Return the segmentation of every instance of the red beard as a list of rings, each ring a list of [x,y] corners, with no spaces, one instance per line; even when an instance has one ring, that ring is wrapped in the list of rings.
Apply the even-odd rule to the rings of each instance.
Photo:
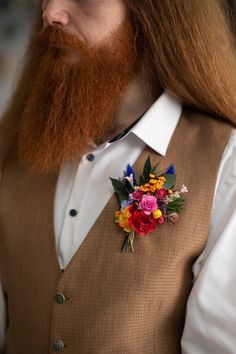
[[[18,146],[19,159],[33,174],[45,174],[58,172],[61,165],[69,161],[79,162],[82,156],[92,148],[92,142],[100,142],[116,128],[116,112],[122,100],[125,90],[137,71],[136,37],[131,22],[127,21],[105,41],[97,47],[90,47],[76,37],[57,28],[49,27],[41,29],[34,37],[30,48],[39,59],[33,87],[29,87],[29,93],[20,122],[20,128]]]

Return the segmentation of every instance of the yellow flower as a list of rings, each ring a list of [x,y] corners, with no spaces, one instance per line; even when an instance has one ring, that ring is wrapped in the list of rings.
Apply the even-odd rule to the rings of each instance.
[[[144,192],[147,192],[148,190],[149,189],[143,186],[140,186],[139,189]]]
[[[152,212],[153,216],[155,219],[159,219],[162,215],[162,213],[160,209],[158,209]]]
[[[156,181],[155,185],[156,189],[161,189],[163,186],[166,180],[166,178],[164,177],[159,177]]]
[[[131,232],[132,228],[131,227],[128,223],[128,220],[131,215],[130,210],[130,206],[129,206],[124,209],[125,210],[115,212],[115,222],[119,224],[119,225],[123,230],[127,232]]]
[[[161,176],[157,178],[156,179],[154,174],[149,174],[150,178],[149,183],[145,183],[145,184],[139,187],[140,190],[148,194],[153,193],[158,189],[161,189],[166,180],[166,178],[162,176]],[[149,192],[151,193],[148,193]]]
[[[168,195],[169,193],[170,195],[174,193],[173,192],[170,188],[168,191]]]
[[[155,175],[150,173],[149,176],[151,178],[155,178]]]

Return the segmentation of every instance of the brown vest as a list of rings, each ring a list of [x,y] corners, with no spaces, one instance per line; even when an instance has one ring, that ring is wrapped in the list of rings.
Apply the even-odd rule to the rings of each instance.
[[[43,354],[53,352],[52,346],[55,340],[60,339],[64,342],[63,353],[86,354],[170,354],[180,353],[180,340],[184,323],[186,302],[192,285],[191,265],[202,251],[207,240],[212,202],[218,168],[231,129],[229,125],[200,114],[184,111],[170,144],[166,156],[162,157],[147,146],[134,165],[139,175],[146,159],[149,154],[153,164],[160,161],[163,169],[173,162],[177,172],[177,188],[184,184],[190,189],[186,197],[186,204],[178,222],[174,225],[170,224],[157,228],[155,232],[145,237],[135,239],[135,253],[120,253],[125,234],[114,221],[114,213],[120,208],[115,193],[111,198],[76,253],[62,274],[57,259],[53,222],[53,205],[57,176],[43,177],[31,176],[19,163],[13,147],[3,166],[0,194],[0,272],[2,285],[5,293],[8,312],[8,321],[5,350],[5,354]],[[54,301],[57,293],[64,294],[65,300],[62,304]]]

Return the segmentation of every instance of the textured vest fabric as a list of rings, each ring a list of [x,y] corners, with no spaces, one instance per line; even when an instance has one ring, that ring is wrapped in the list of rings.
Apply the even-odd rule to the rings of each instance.
[[[185,184],[190,191],[186,196],[186,204],[177,223],[164,225],[146,237],[135,237],[135,253],[122,253],[121,248],[125,235],[114,221],[114,214],[119,208],[117,197],[113,195],[63,273],[61,272],[57,258],[53,221],[53,206],[57,175],[44,177],[32,176],[19,164],[16,149],[12,148],[3,165],[0,193],[0,272],[2,285],[6,296],[8,319],[5,348],[5,354],[43,354],[53,352],[52,343],[58,339],[63,340],[65,346],[62,352],[78,354],[173,354],[181,352],[180,343],[184,322],[187,299],[192,286],[192,277],[191,268],[195,260],[203,250],[207,239],[213,198],[218,168],[231,130],[228,124],[213,119],[205,115],[184,110],[164,158],[147,146],[134,165],[137,175],[141,174],[145,160],[150,155],[153,165],[159,161],[163,169],[173,162],[177,173],[177,188]],[[55,301],[55,293],[63,293],[67,300],[61,304]]]

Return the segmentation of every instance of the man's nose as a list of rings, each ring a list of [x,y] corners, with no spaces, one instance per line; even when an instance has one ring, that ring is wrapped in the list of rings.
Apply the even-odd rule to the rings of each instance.
[[[52,25],[50,26],[56,25],[63,26],[63,27],[68,25],[70,21],[70,17],[68,12],[66,10],[62,5],[60,0],[49,0],[46,5],[43,9],[42,17],[43,21],[46,25]]]

